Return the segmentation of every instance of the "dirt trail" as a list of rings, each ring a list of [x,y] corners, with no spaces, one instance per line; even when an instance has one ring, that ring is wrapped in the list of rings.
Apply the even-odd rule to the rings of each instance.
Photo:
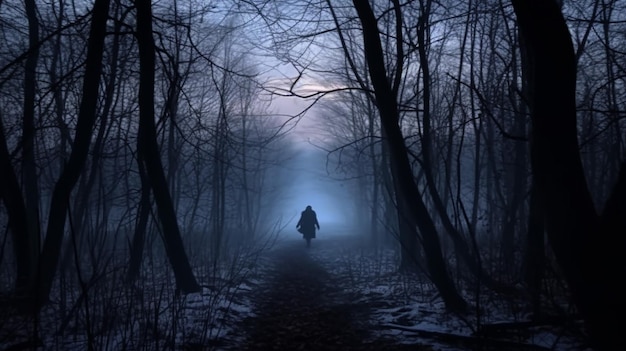
[[[396,345],[387,340],[367,341],[369,333],[367,323],[369,311],[367,305],[352,303],[354,297],[342,289],[340,282],[310,257],[310,253],[316,249],[316,241],[312,243],[313,248],[307,249],[303,241],[289,241],[272,251],[270,258],[273,265],[268,268],[266,283],[255,294],[254,300],[256,317],[248,320],[245,327],[248,335],[247,344],[243,349],[252,350],[417,350],[416,346]],[[334,244],[326,240],[325,245]]]

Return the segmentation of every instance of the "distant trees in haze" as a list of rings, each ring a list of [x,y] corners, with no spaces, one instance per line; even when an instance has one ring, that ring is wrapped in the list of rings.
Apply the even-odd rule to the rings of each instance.
[[[71,267],[90,270],[85,279],[98,279],[122,253],[129,260],[127,279],[130,283],[140,276],[142,258],[159,248],[152,245],[160,235],[176,276],[177,287],[184,293],[200,289],[193,274],[194,257],[209,250],[217,263],[232,246],[252,241],[272,225],[261,220],[272,182],[264,174],[282,157],[274,150],[283,137],[262,99],[255,61],[248,58],[245,40],[234,33],[242,33],[234,12],[233,19],[221,24],[213,9],[173,1],[157,5],[98,0],[82,11],[65,2],[44,5],[26,1],[21,8],[14,3],[0,2],[0,16],[4,35],[0,60],[1,107],[0,141],[2,224],[12,232],[2,256],[3,278],[12,281],[20,297],[36,297],[44,304],[59,280],[72,279]],[[224,240],[205,240],[220,237]]]

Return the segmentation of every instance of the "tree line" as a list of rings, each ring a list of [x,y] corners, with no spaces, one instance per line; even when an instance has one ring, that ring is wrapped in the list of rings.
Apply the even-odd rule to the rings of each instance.
[[[188,255],[191,241],[205,241],[217,261],[228,242],[250,239],[263,230],[263,217],[279,190],[272,166],[288,157],[283,125],[273,122],[267,102],[260,97],[267,93],[315,99],[321,123],[334,138],[325,146],[338,171],[351,180],[366,239],[378,244],[390,234],[399,242],[400,269],[425,271],[451,312],[464,312],[469,306],[463,291],[475,285],[500,293],[526,297],[536,319],[545,314],[543,301],[546,291],[565,281],[567,294],[586,324],[594,343],[603,350],[622,343],[620,317],[624,315],[624,216],[623,120],[625,49],[620,37],[626,22],[624,5],[614,0],[557,1],[471,0],[460,2],[423,0],[355,1],[277,1],[255,0],[200,4],[171,1],[154,4],[148,1],[95,0],[84,9],[62,1],[53,5],[28,0],[23,3],[0,2],[2,36],[0,60],[0,192],[4,206],[0,213],[6,232],[1,271],[10,273],[16,294],[44,305],[58,276],[74,261],[89,262],[95,272],[105,264],[102,254],[123,245],[127,251],[129,282],[138,277],[145,247],[158,231],[181,293],[199,289]],[[280,90],[262,82],[263,60],[273,60],[295,72]],[[302,92],[302,81],[323,82],[323,89]],[[265,59],[253,58],[249,52],[263,53]],[[245,39],[258,32],[254,45]]]
[[[624,328],[618,317],[626,312],[623,300],[624,261],[618,257],[623,249],[623,174],[623,81],[624,65],[623,44],[616,40],[624,23],[624,8],[615,1],[480,1],[448,2],[423,0],[407,1],[327,1],[291,3],[270,20],[287,24],[296,21],[307,23],[281,38],[282,42],[306,43],[307,50],[324,53],[324,61],[294,54],[290,63],[300,71],[297,79],[308,73],[311,79],[331,79],[332,84],[316,93],[329,97],[321,110],[337,141],[326,148],[347,179],[353,179],[354,193],[371,240],[380,242],[380,232],[392,232],[400,244],[401,255],[400,268],[426,272],[450,311],[467,311],[466,289],[478,285],[505,296],[526,296],[535,321],[546,317],[545,295],[557,282],[566,283],[566,295],[585,322],[594,344],[602,350],[622,344],[619,330]]]
[[[287,154],[281,125],[272,120],[269,105],[261,93],[260,70],[252,60],[245,40],[237,38],[243,31],[235,12],[226,18],[214,8],[172,2],[159,6],[146,2],[96,0],[83,9],[64,1],[52,4],[0,2],[3,31],[1,69],[0,149],[2,209],[0,213],[6,233],[3,242],[2,276],[13,281],[15,296],[36,311],[48,302],[54,286],[75,264],[92,271],[92,278],[101,274],[121,250],[129,261],[125,280],[132,282],[139,278],[146,245],[154,245],[155,237],[160,237],[180,292],[187,293],[200,290],[188,257],[189,251],[210,250],[215,262],[228,253],[223,248],[251,240],[269,229],[262,217],[279,189],[271,170]]]

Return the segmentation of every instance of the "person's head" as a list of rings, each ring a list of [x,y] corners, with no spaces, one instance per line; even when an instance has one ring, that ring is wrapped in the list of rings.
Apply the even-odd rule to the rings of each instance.
[[[308,207],[307,205],[305,210],[307,211],[311,211],[312,209],[313,208],[309,205]]]

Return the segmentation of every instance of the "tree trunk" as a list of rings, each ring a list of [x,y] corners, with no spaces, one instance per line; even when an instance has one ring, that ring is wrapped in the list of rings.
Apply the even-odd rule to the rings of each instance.
[[[413,222],[410,218],[410,212],[406,203],[403,200],[401,195],[396,200],[401,202],[396,204],[396,210],[398,226],[398,238],[400,245],[400,260],[399,271],[404,272],[415,272],[420,266],[420,261],[418,241],[418,233],[416,232],[416,228]],[[397,189],[396,194],[401,190]]]
[[[529,202],[528,230],[525,249],[524,264],[524,280],[529,291],[531,298],[533,313],[534,317],[538,317],[541,313],[541,299],[540,301],[541,284],[545,267],[545,249],[544,245],[545,237],[545,233],[543,217],[543,211],[536,186],[533,181],[531,188],[531,192]]]
[[[140,80],[138,96],[139,108],[138,159],[144,163],[162,226],[164,245],[175,276],[177,289],[184,293],[198,292],[200,288],[194,276],[185,251],[177,221],[176,213],[173,205],[158,148],[154,115],[154,93],[155,47],[152,29],[152,8],[150,0],[137,0],[136,4],[137,12],[137,38],[140,62]]]
[[[466,303],[458,293],[448,272],[443,256],[437,231],[433,221],[429,214],[415,183],[403,136],[399,124],[399,115],[397,102],[384,67],[384,55],[374,14],[368,2],[357,0],[353,0],[353,4],[358,14],[362,26],[365,54],[377,104],[380,114],[382,129],[389,143],[392,168],[392,177],[395,184],[394,188],[401,189],[402,193],[396,193],[399,202],[406,201],[413,225],[419,227],[425,252],[428,271],[430,272],[430,277],[438,289],[448,309],[454,311],[462,311],[466,309]]]
[[[370,242],[378,246],[378,222],[380,221],[379,214],[379,192],[381,180],[377,159],[376,161],[376,149],[374,139],[374,123],[375,113],[369,100],[366,101],[367,105],[368,130],[370,141],[368,147],[371,165],[372,175],[372,185],[373,189],[372,200],[370,211],[370,226],[369,230]]]
[[[626,348],[623,332],[626,328],[623,317],[626,312],[623,260],[618,257],[623,254],[623,228],[608,226],[614,216],[598,217],[584,175],[578,147],[576,115],[576,60],[569,31],[559,7],[555,1],[535,0],[512,0],[522,38],[524,42],[522,53],[528,63],[524,71],[530,86],[530,101],[532,125],[531,165],[544,211],[546,230],[549,242],[570,289],[574,302],[588,326],[593,343],[598,349],[613,350]],[[620,213],[623,217],[625,195],[621,193],[625,176],[620,175],[620,180],[605,208],[605,213]]]
[[[141,182],[141,193],[140,202],[138,207],[137,220],[133,237],[130,249],[130,254],[129,267],[126,276],[126,281],[130,283],[134,281],[139,277],[142,259],[144,250],[146,233],[147,226],[151,211],[150,184],[145,171],[142,161],[138,159],[138,165]]]
[[[106,22],[108,18],[109,0],[95,0],[92,12],[92,20],[88,43],[82,94],[73,146],[69,159],[54,187],[50,207],[46,236],[39,262],[40,266],[39,286],[33,286],[33,292],[38,295],[40,302],[45,302],[48,298],[58,263],[62,241],[64,235],[66,218],[71,192],[81,173],[87,158],[94,124],[96,117],[96,112],[102,68],[102,61],[106,31]]]
[[[121,35],[115,35],[111,47],[111,52],[109,60],[109,75],[106,81],[104,92],[104,101],[99,119],[98,131],[92,149],[92,155],[89,170],[85,170],[76,189],[77,195],[74,200],[73,223],[75,227],[75,240],[79,241],[85,232],[84,227],[85,219],[89,215],[90,203],[92,200],[94,185],[98,177],[102,183],[102,177],[97,173],[102,170],[103,151],[106,141],[106,137],[113,126],[109,121],[115,98],[115,90],[117,82],[118,65]],[[63,251],[65,255],[59,269],[63,270],[69,265],[73,258],[72,247],[75,244],[68,240]],[[114,33],[121,33],[122,20],[115,22]],[[67,128],[61,118],[57,119]],[[62,114],[64,110],[60,109],[57,113]]]
[[[22,188],[24,192],[27,220],[27,235],[29,267],[27,277],[18,277],[18,281],[23,281],[28,284],[32,283],[35,276],[34,268],[37,267],[37,262],[40,246],[39,188],[35,158],[35,102],[37,77],[36,73],[39,54],[39,24],[37,16],[37,8],[35,0],[25,0],[25,10],[28,18],[29,30],[29,52],[25,64],[24,91],[24,98],[22,152]]]
[[[503,286],[494,280],[482,269],[477,258],[473,257],[469,247],[462,235],[452,222],[442,199],[437,189],[435,177],[433,173],[434,166],[432,160],[432,137],[430,117],[430,76],[427,55],[425,50],[426,44],[426,27],[428,24],[428,12],[430,12],[430,2],[427,2],[426,7],[422,9],[423,14],[417,26],[418,51],[420,59],[420,65],[422,70],[423,92],[423,111],[422,120],[423,132],[421,137],[422,157],[422,164],[426,181],[427,188],[432,199],[434,207],[437,212],[445,230],[452,240],[458,257],[464,261],[469,269],[475,276],[480,278],[486,285],[493,289],[500,290]]]
[[[412,215],[409,206],[404,197],[399,195],[403,191],[393,175],[397,173],[396,164],[390,160],[386,163],[390,168],[391,180],[387,182],[393,187],[393,194],[395,194],[395,211],[398,234],[397,238],[400,245],[400,258],[399,271],[406,272],[413,272],[419,267],[420,259],[419,255],[418,236],[415,223],[412,219]],[[388,138],[383,129],[382,135],[383,139],[382,151],[384,155],[391,155]],[[374,203],[374,207],[378,204]]]
[[[16,268],[17,278],[15,284],[15,289],[18,294],[27,288],[32,277],[35,267],[31,266],[32,260],[30,256],[31,248],[28,239],[28,231],[27,214],[18,179],[14,171],[7,145],[5,132],[0,115],[0,177],[3,181],[0,184],[0,194],[7,210],[8,222],[12,234],[14,251],[16,262]]]

